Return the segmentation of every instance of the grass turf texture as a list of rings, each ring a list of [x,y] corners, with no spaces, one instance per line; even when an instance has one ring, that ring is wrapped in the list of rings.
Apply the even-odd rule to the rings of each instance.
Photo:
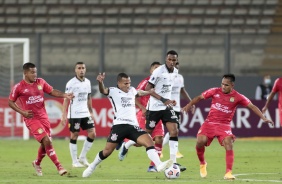
[[[163,172],[159,173],[147,173],[149,162],[144,148],[131,147],[127,156],[124,161],[118,161],[118,151],[114,151],[111,156],[101,163],[89,178],[82,178],[82,173],[85,168],[72,168],[69,150],[69,141],[66,140],[54,139],[53,144],[60,161],[69,173],[65,176],[59,176],[55,167],[48,157],[46,156],[42,162],[43,177],[36,176],[31,163],[35,158],[39,144],[33,139],[28,141],[18,140],[10,140],[0,139],[0,183],[19,183],[23,184],[42,183],[46,184],[65,183],[101,183],[105,184],[120,183],[151,183],[207,183],[211,184],[220,183],[231,183],[222,179],[225,173],[225,153],[224,148],[220,146],[215,139],[210,147],[206,148],[206,159],[208,163],[208,176],[204,179],[200,178],[199,173],[199,164],[194,147],[196,139],[190,138],[180,138],[179,145],[181,153],[184,154],[184,158],[178,159],[179,163],[187,167],[186,171],[181,173],[180,179],[172,180],[166,179]],[[282,140],[251,140],[238,138],[234,144],[235,158],[235,162],[233,168],[233,173],[236,177],[235,183],[282,183],[282,171],[281,167],[282,161]],[[106,140],[101,138],[95,140],[93,146],[87,156],[89,162],[92,162],[98,151],[103,150]],[[164,156],[163,160],[169,159],[169,149],[167,144],[163,150]],[[78,150],[81,150],[83,142],[78,140]]]

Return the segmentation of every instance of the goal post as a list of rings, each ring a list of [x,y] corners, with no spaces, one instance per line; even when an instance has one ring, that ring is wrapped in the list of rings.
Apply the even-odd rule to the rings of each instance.
[[[13,86],[15,82],[13,81],[15,81],[14,76],[15,78],[15,71],[14,73],[15,68],[14,57],[15,55],[14,46],[18,44],[22,44],[23,45],[21,53],[22,53],[22,60],[21,65],[25,63],[29,62],[30,47],[30,43],[29,38],[0,38],[0,46],[1,44],[4,48],[8,48],[10,52],[9,53],[6,59],[7,59],[7,64],[9,61],[10,65],[10,85],[9,83],[10,91]],[[24,140],[28,140],[29,138],[29,131],[25,125],[23,125],[23,138]],[[14,133],[13,131],[15,122],[12,122],[11,129],[11,135],[13,138]],[[6,63],[4,62],[3,62],[4,64]],[[9,56],[9,60],[8,58]]]

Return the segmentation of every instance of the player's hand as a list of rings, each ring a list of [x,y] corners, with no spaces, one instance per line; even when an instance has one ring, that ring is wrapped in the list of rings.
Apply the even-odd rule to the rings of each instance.
[[[188,104],[182,108],[181,111],[187,113],[191,108],[192,107]]]
[[[102,73],[99,73],[96,79],[98,82],[102,83],[105,78],[105,71],[104,73],[100,74]]]
[[[196,109],[195,105],[192,105],[191,109],[190,109],[192,114],[196,113],[195,112],[195,108]]]
[[[28,111],[24,111],[22,115],[26,118],[32,118],[33,117],[33,113],[32,110],[26,110]]]
[[[73,93],[66,93],[65,95],[65,99],[66,98],[70,100],[72,100],[74,97]]]
[[[67,118],[66,117],[62,117],[61,120],[60,124],[61,123],[64,127],[65,126],[67,122]]]
[[[164,104],[164,106],[165,104],[167,108],[172,109],[172,107],[176,105],[176,101],[174,100],[169,100],[169,99],[165,101]]]
[[[271,120],[267,119],[263,119],[264,121],[264,123],[269,123],[273,126],[274,126],[274,122]]]

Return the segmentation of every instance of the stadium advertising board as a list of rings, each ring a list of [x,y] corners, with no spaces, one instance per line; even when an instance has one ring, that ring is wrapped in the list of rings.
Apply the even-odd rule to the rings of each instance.
[[[237,109],[231,124],[233,133],[238,137],[268,136],[281,136],[282,132],[280,127],[279,112],[277,108],[277,101],[273,101],[265,115],[274,121],[275,125],[273,126],[264,123],[248,108],[240,106]],[[13,111],[8,105],[8,98],[0,98],[0,137],[22,136],[23,125],[21,116]],[[98,137],[104,137],[109,134],[112,124],[113,117],[114,117],[110,102],[105,98],[103,99],[93,99],[93,110],[95,119],[94,119],[96,131]],[[187,113],[189,114],[183,114],[181,118],[180,132],[180,136],[188,136],[195,137],[200,126],[204,122],[205,118],[208,114],[210,106],[210,101],[203,101],[197,104],[195,114]],[[60,120],[62,113],[62,99],[46,99],[45,105],[51,124],[53,137],[69,137],[69,133],[68,126],[63,126],[60,124]],[[263,101],[254,101],[252,102],[261,109],[265,102]],[[86,131],[82,131],[80,135],[86,135]],[[180,102],[184,105],[185,101]]]

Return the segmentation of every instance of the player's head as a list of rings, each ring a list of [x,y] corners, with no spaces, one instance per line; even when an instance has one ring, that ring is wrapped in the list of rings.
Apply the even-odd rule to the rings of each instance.
[[[178,55],[176,51],[172,50],[171,50],[167,52],[166,59],[166,64],[167,68],[171,71],[173,71],[173,69],[175,65],[175,64],[178,60]]]
[[[227,74],[223,75],[221,84],[222,92],[226,94],[230,93],[234,87],[235,79],[235,75],[233,74]]]
[[[127,93],[129,90],[131,84],[131,80],[129,76],[127,74],[123,73],[119,73],[117,77],[117,84],[119,89]]]
[[[84,63],[82,62],[77,62],[75,66],[75,69],[76,77],[83,80],[85,76],[86,71],[86,67]]]
[[[150,66],[150,74],[152,74],[154,70],[160,66],[162,64],[160,62],[156,61],[154,61]]]
[[[37,78],[37,69],[35,65],[35,64],[28,62],[29,63],[25,63],[23,66],[23,68],[24,78],[26,82],[31,83],[35,82]]]

